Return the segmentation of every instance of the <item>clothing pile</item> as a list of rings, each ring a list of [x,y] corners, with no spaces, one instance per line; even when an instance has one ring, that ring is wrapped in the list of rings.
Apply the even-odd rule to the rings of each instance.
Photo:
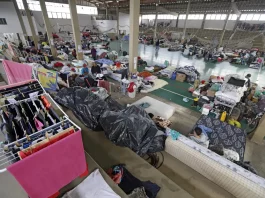
[[[175,70],[176,70],[176,67],[170,66],[164,69],[159,71],[158,74],[159,74],[166,77],[170,78]]]
[[[200,73],[196,70],[194,66],[186,66],[182,67],[178,67],[175,71],[177,73],[182,73],[186,75],[187,76],[186,81],[190,83],[192,83],[196,80],[199,79],[200,75]]]
[[[108,174],[115,183],[119,185],[119,186],[129,197],[130,198],[147,198],[145,197],[152,198],[156,198],[157,195],[160,190],[160,188],[157,184],[153,183],[150,181],[141,181],[135,177],[126,169],[124,165],[116,165],[112,167],[107,171]]]

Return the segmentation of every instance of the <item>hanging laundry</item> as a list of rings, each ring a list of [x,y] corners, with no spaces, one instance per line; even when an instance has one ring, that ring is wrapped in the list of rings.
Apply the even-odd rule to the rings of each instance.
[[[52,195],[79,176],[86,172],[87,168],[81,134],[81,132],[79,131],[57,142],[57,143],[47,147],[41,151],[36,153],[30,157],[28,157],[11,165],[6,168],[16,179],[27,193],[29,197],[34,198],[46,198]]]

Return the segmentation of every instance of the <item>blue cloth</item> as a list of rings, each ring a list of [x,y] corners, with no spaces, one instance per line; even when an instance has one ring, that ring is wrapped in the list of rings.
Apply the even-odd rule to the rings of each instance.
[[[172,129],[171,129],[170,133],[171,137],[173,140],[177,140],[180,135],[180,133]]]
[[[81,70],[81,74],[84,75],[84,73],[89,73],[89,71],[88,67],[83,67]]]
[[[113,61],[109,59],[106,59],[102,58],[104,59],[99,59],[95,61],[95,62],[103,64],[112,65],[115,63]]]
[[[212,134],[212,129],[209,128],[203,125],[198,125],[199,128],[201,128],[203,133],[208,137],[211,132]]]

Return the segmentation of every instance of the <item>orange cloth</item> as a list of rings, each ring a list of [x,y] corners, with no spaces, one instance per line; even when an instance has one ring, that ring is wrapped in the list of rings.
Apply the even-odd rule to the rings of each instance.
[[[144,72],[141,72],[137,75],[144,78],[151,76],[153,75],[151,73],[147,71],[142,71]]]

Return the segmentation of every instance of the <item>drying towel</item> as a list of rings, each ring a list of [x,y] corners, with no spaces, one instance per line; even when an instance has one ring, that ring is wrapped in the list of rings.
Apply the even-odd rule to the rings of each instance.
[[[11,84],[20,82],[24,81],[29,80],[32,78],[32,67],[28,65],[15,62],[6,60],[3,60],[3,66],[5,70],[7,76],[8,82],[8,84]]]
[[[46,198],[54,194],[63,187],[85,172],[87,168],[82,140],[80,131],[79,131],[61,140],[56,143],[49,146],[28,157],[9,166],[7,169],[16,179],[24,189],[30,198]]]

